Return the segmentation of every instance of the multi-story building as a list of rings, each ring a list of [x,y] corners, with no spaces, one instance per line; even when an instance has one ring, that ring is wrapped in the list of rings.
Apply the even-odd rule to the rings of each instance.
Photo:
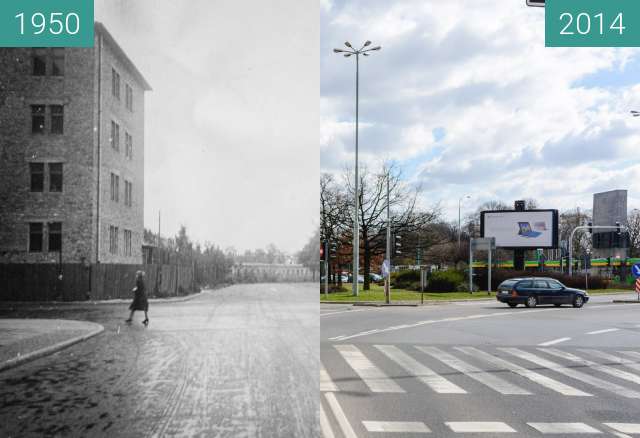
[[[96,23],[94,48],[0,48],[0,262],[120,263],[142,263],[144,188],[144,97],[150,86],[134,64],[102,24]]]

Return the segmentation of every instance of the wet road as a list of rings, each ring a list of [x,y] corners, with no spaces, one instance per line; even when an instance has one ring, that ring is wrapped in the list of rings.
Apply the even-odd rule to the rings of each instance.
[[[148,329],[140,323],[144,316],[138,311],[132,325],[126,325],[127,305],[69,305],[65,306],[0,308],[0,317],[70,318],[97,322],[105,326],[105,332],[87,341],[52,355],[0,374],[0,436],[123,436],[258,437],[319,437],[318,413],[319,323],[316,285],[267,284],[263,285],[239,285],[209,292],[192,300],[179,303],[151,303]]]

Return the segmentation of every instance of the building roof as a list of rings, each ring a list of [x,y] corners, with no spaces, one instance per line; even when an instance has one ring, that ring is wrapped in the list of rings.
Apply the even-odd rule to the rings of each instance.
[[[133,62],[131,60],[102,23],[95,21],[95,32],[101,34],[105,39],[113,48],[115,52],[119,55],[124,63],[130,70],[135,78],[143,87],[145,91],[151,91],[152,88]]]

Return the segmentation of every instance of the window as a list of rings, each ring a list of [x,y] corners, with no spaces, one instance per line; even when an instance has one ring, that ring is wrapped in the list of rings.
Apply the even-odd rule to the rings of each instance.
[[[124,251],[126,256],[131,256],[132,254],[132,234],[131,230],[124,230]]]
[[[62,250],[62,223],[58,222],[53,223],[48,223],[48,252],[58,252]]]
[[[548,287],[547,282],[543,280],[536,280],[535,279],[533,288],[540,289],[547,289]]]
[[[53,54],[52,59],[52,76],[64,76],[65,68],[65,48],[53,48],[52,50]]]
[[[130,161],[132,158],[132,148],[133,146],[132,141],[132,137],[127,131],[125,134],[125,155]]]
[[[34,76],[46,76],[47,55],[47,50],[42,48],[34,48],[32,55],[32,68],[33,66],[32,72]]]
[[[527,280],[529,281],[524,281],[520,282],[517,286],[519,289],[523,289],[532,288],[533,286],[533,281]]]
[[[64,128],[64,107],[61,105],[50,105],[51,115],[51,134],[63,134]]]
[[[120,139],[120,128],[119,124],[112,120],[111,125],[111,137],[110,139],[112,148],[117,151],[119,151]]]
[[[120,76],[118,72],[113,68],[112,69],[112,94],[114,98],[120,99]]]
[[[43,248],[43,223],[29,223],[29,252],[42,252]]]
[[[547,282],[550,288],[554,290],[560,290],[564,288],[564,286],[560,283],[554,280],[548,280]]]
[[[119,176],[113,173],[111,173],[111,200],[115,202],[119,202]]]
[[[45,131],[45,105],[31,105],[32,123],[32,133],[39,134],[43,134]]]
[[[63,186],[63,163],[48,163],[49,171],[49,192],[62,192]]]
[[[131,207],[132,205],[132,182],[126,181],[125,179],[125,206]]]
[[[30,192],[42,192],[44,189],[44,163],[30,163]]]
[[[132,87],[128,84],[125,85],[125,89],[126,97],[125,95],[126,101],[126,107],[129,111],[133,112],[133,91]]]
[[[113,226],[109,226],[109,252],[112,254],[117,254],[118,252],[118,227]]]

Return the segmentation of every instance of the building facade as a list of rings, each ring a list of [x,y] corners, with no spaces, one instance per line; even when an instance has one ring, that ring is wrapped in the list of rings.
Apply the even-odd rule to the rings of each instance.
[[[102,24],[96,23],[94,48],[0,48],[0,262],[107,263],[141,263],[144,208],[144,94],[152,89],[133,63]]]
[[[596,193],[593,197],[593,225],[598,226],[613,226],[617,223],[623,225],[627,223],[627,190],[613,190],[608,192]],[[597,258],[605,258],[609,257],[626,259],[628,255],[628,234],[625,232],[618,233],[615,229],[594,229],[593,234],[593,256]]]

